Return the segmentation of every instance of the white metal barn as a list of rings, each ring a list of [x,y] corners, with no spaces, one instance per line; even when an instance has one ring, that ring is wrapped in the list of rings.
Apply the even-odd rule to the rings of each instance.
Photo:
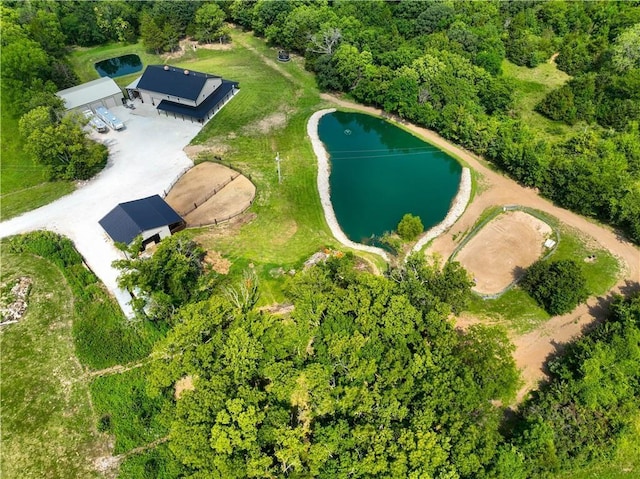
[[[114,80],[109,77],[105,77],[85,83],[57,92],[57,96],[63,100],[66,110],[69,111],[76,110],[81,112],[88,109],[95,111],[96,108],[102,106],[108,108],[122,106],[123,93]]]

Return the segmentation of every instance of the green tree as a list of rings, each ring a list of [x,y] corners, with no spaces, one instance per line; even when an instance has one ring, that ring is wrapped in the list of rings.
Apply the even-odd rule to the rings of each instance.
[[[617,38],[613,47],[613,54],[612,61],[616,69],[621,72],[625,72],[631,69],[640,69],[640,22],[632,27],[626,30]]]
[[[522,405],[514,423],[514,437],[511,442],[523,458],[528,477],[544,477],[548,473],[560,470],[567,474],[576,468],[612,459],[626,432],[637,419],[640,403],[635,386],[640,376],[640,368],[637,358],[640,353],[640,295],[634,294],[627,298],[615,297],[611,304],[608,318],[579,339],[568,344],[562,353],[551,359],[548,364],[550,379]]]
[[[140,26],[140,33],[143,44],[146,48],[158,54],[164,50],[165,44],[163,37],[162,29],[158,25],[150,14],[146,12],[144,12],[141,17]]]
[[[89,139],[86,132],[82,128],[83,124],[79,118],[73,115],[67,115],[59,122],[49,107],[41,106],[30,111],[21,118],[19,124],[21,134],[25,141],[26,148],[35,161],[48,167],[50,179],[89,179],[103,168],[107,163],[108,151],[106,147]]]
[[[412,305],[425,314],[433,310],[442,311],[446,310],[457,314],[463,311],[471,297],[471,289],[473,282],[466,270],[458,262],[448,261],[442,266],[437,257],[428,262],[423,255],[418,253],[413,253],[407,259],[404,265],[391,271],[390,278],[397,283],[399,290],[408,297]]]
[[[135,305],[137,312],[152,319],[169,320],[176,309],[190,301],[211,293],[216,281],[216,274],[204,266],[205,251],[196,243],[182,236],[178,235],[163,239],[154,254],[149,257],[135,257],[131,259],[114,261],[114,266],[122,271],[117,281],[120,286],[136,292],[140,299]]]
[[[424,230],[423,224],[420,218],[411,214],[405,214],[399,223],[397,227],[397,231],[400,237],[406,241],[411,241],[416,239]]]
[[[172,419],[169,447],[193,477],[434,477],[481,477],[495,452],[500,438],[498,431],[500,410],[485,399],[494,393],[495,376],[504,379],[507,390],[514,388],[507,379],[515,376],[515,367],[502,339],[491,334],[459,335],[446,320],[447,308],[419,311],[390,279],[354,271],[352,258],[327,262],[295,276],[287,294],[296,307],[285,321],[253,310],[241,310],[218,296],[180,309],[173,329],[155,349],[150,389],[153,394],[172,394],[175,381],[188,375],[194,378],[194,388],[177,400],[176,413]],[[458,354],[471,356],[479,349],[485,350],[483,366],[491,372],[482,377],[470,371]]]
[[[572,260],[546,261],[541,260],[536,262],[528,268],[520,284],[550,315],[560,315],[571,311],[580,303],[587,299],[586,280],[578,264]]]
[[[212,43],[213,41],[222,40],[225,34],[224,27],[225,13],[216,3],[209,3],[203,5],[197,10],[195,15],[196,31],[196,39],[203,43]]]

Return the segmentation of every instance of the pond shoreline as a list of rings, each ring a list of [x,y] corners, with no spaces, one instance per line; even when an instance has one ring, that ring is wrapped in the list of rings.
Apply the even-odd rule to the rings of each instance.
[[[385,261],[390,262],[389,254],[382,248],[360,244],[349,239],[339,225],[331,200],[329,179],[331,169],[328,152],[319,137],[319,121],[325,115],[336,112],[335,108],[318,110],[312,114],[307,124],[307,133],[311,141],[318,163],[317,186],[326,221],[334,237],[343,245],[356,250],[364,251],[381,256]],[[464,212],[470,200],[471,194],[471,176],[469,168],[463,165],[458,190],[444,219],[424,233],[410,251],[419,251],[429,242],[449,229]]]
[[[311,141],[314,152],[317,158],[318,164],[317,186],[326,221],[334,237],[345,246],[357,250],[369,252],[381,256],[385,261],[390,262],[388,254],[381,248],[359,244],[348,239],[346,235],[342,230],[337,220],[330,197],[330,190],[329,181],[330,171],[329,156],[318,134],[318,126],[320,118],[327,114],[334,113],[336,108],[320,110],[312,114],[307,124],[307,133]]]

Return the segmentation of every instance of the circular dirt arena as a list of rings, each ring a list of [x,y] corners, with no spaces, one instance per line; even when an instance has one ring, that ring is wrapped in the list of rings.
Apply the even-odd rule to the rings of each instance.
[[[193,167],[182,176],[169,192],[165,199],[172,208],[186,220],[187,227],[214,224],[228,219],[246,210],[252,203],[255,196],[256,188],[245,176],[221,164],[209,162],[203,162]]]
[[[544,242],[552,232],[551,227],[540,219],[522,211],[510,211],[501,214],[487,223],[479,232],[464,245],[455,258],[472,276],[475,282],[474,291],[486,295],[493,295],[501,292],[520,276],[523,270],[539,259],[545,249]]]

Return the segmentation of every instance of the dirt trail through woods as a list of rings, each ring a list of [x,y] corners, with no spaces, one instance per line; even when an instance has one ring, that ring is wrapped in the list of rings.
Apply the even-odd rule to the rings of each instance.
[[[594,223],[578,215],[554,205],[549,201],[539,196],[535,190],[520,186],[514,181],[492,170],[484,160],[466,150],[447,141],[434,132],[389,115],[381,110],[347,101],[324,93],[323,99],[343,107],[389,118],[400,123],[406,128],[446,151],[453,153],[464,161],[481,176],[479,192],[453,227],[447,232],[433,241],[427,252],[440,254],[447,259],[456,245],[452,237],[470,230],[478,217],[486,208],[497,205],[517,204],[547,212],[566,224],[580,231],[616,256],[620,260],[622,270],[620,278],[612,290],[604,297],[592,298],[569,314],[554,317],[529,333],[513,338],[516,349],[514,356],[518,366],[522,371],[524,385],[518,395],[518,401],[541,380],[545,377],[544,366],[547,357],[581,332],[584,326],[603,318],[606,313],[606,305],[612,293],[629,291],[638,288],[640,280],[640,250],[607,227]]]

